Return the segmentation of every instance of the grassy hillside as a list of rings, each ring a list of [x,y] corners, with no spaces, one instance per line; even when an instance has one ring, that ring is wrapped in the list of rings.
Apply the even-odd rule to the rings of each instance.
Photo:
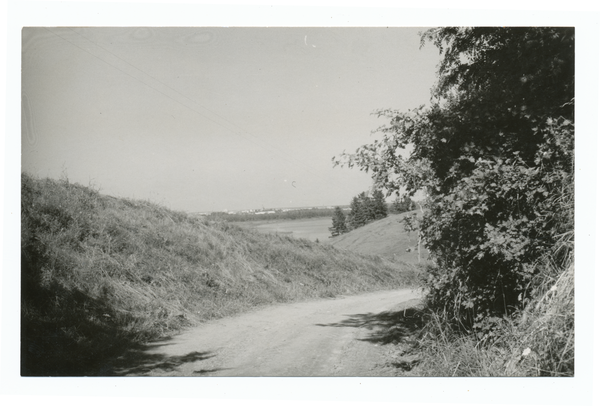
[[[361,227],[344,234],[328,239],[326,242],[337,248],[362,253],[376,255],[391,259],[398,259],[408,263],[418,263],[417,244],[417,232],[406,233],[402,222],[402,218],[407,215],[412,215],[417,212],[413,211],[400,214],[394,214]],[[422,260],[427,259],[427,251],[421,246],[421,256]]]
[[[140,343],[169,334],[183,327],[248,310],[262,305],[400,287],[415,283],[417,270],[411,265],[389,262],[383,259],[340,250],[330,246],[278,235],[266,235],[225,223],[200,219],[147,202],[112,198],[89,188],[63,181],[38,179],[22,174],[21,295],[22,329],[22,375],[103,375],[103,360]]]

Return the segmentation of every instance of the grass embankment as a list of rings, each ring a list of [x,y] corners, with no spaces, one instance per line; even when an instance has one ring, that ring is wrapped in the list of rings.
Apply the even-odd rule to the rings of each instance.
[[[337,248],[357,252],[368,253],[381,256],[389,259],[393,259],[415,264],[419,261],[417,244],[418,240],[418,236],[417,232],[407,232],[402,221],[405,216],[411,216],[416,215],[421,218],[420,212],[416,211],[412,211],[399,214],[391,214],[387,217],[373,222],[344,234],[329,239],[325,242],[332,245]],[[424,264],[429,256],[426,250],[421,245],[421,260]]]
[[[103,196],[96,191],[67,181],[41,180],[22,174],[22,233],[21,237],[22,307],[22,375],[103,375],[104,360],[138,344],[167,335],[183,327],[245,311],[262,305],[406,286],[414,283],[418,271],[412,266],[336,249],[329,246],[282,236],[261,234],[222,222],[212,222],[170,210],[152,203]]]

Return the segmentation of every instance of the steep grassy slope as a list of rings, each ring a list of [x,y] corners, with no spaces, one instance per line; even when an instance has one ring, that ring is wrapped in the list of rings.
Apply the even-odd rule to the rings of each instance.
[[[390,215],[384,219],[378,220],[339,236],[328,239],[326,242],[337,248],[362,253],[376,255],[391,259],[399,259],[405,262],[414,264],[418,262],[417,245],[417,232],[406,233],[402,222],[402,218],[407,215],[413,215],[416,211]],[[426,250],[421,246],[421,255],[422,261],[428,257]]]
[[[110,198],[93,190],[67,181],[41,180],[22,174],[21,294],[22,330],[22,375],[102,375],[103,360],[137,344],[168,334],[182,327],[244,311],[261,305],[405,286],[415,282],[417,270],[409,265],[389,262],[381,258],[337,250],[333,247],[276,235],[265,235],[221,222],[209,222],[147,202]]]

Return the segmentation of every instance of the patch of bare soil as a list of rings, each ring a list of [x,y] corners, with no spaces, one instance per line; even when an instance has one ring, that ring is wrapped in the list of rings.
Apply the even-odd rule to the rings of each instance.
[[[298,376],[396,376],[413,367],[398,355],[398,347],[411,333],[410,314],[419,302],[420,292],[416,290],[404,289],[340,298],[274,306],[234,317],[212,321],[187,331],[168,340],[152,343],[144,347],[130,352],[112,362],[107,374],[126,376]]]

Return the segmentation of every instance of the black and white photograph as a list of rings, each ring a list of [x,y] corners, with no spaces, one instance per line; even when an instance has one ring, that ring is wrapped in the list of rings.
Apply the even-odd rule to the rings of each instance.
[[[576,289],[575,258],[581,271],[593,273],[593,238],[595,197],[587,202],[593,221],[583,226],[580,194],[584,173],[595,181],[596,165],[583,160],[595,155],[597,134],[580,129],[598,120],[597,88],[591,104],[581,87],[579,61],[588,31],[569,20],[565,23],[453,24],[426,23],[336,24],[188,24],[87,24],[83,18],[81,24],[27,24],[20,27],[20,125],[18,241],[12,289],[18,326],[18,377],[25,380],[83,378],[86,386],[101,378],[147,386],[161,377],[175,385],[225,383],[241,378],[250,386],[270,378],[286,378],[306,384],[311,377],[327,387],[327,382],[406,386],[479,382],[479,391],[502,378],[511,385],[579,385],[592,366],[578,357],[592,343],[591,325],[581,334],[580,297],[588,297],[594,286]],[[594,183],[586,196],[596,196]]]

